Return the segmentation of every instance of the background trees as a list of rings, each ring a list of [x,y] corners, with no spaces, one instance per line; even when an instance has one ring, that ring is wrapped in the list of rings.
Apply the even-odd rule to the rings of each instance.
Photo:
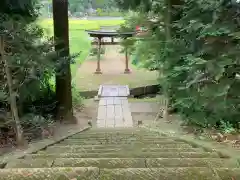
[[[187,122],[203,127],[215,126],[219,127],[228,126],[230,130],[232,126],[239,127],[240,103],[240,94],[237,90],[240,86],[240,82],[236,74],[240,72],[239,29],[239,20],[240,4],[236,1],[201,0],[199,1],[186,0],[182,1],[154,0],[152,1],[127,0],[123,1],[117,1],[119,7],[136,11],[147,19],[156,19],[144,24],[148,29],[148,38],[136,45],[136,49],[140,48],[146,44],[151,47],[151,51],[149,50],[145,51],[148,60],[142,58],[142,63],[149,67],[154,66],[159,67],[160,74],[159,83],[165,90],[165,95],[169,97],[171,107],[177,109],[182,115]],[[148,62],[150,57],[151,63]]]
[[[114,16],[116,15],[121,16],[121,14],[117,13],[118,11],[118,9],[115,1],[113,0],[69,0],[69,11],[72,16],[76,17],[80,17],[84,16],[85,13],[88,13],[93,15],[96,14],[95,10],[101,10],[101,13],[96,15],[101,15],[105,16],[109,15]],[[42,2],[43,5],[41,10],[43,15],[47,17],[49,13],[52,14],[52,8],[51,1],[47,0],[46,0]]]

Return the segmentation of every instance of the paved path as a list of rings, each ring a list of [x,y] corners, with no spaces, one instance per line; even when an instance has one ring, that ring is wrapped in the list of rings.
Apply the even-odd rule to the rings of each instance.
[[[127,97],[130,95],[128,86],[108,85],[101,85],[99,89],[98,95],[100,98],[98,110],[97,123],[97,127],[133,127],[133,122],[129,105]]]

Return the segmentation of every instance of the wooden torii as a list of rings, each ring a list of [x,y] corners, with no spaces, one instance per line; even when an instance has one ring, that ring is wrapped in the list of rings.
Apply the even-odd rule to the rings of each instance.
[[[102,74],[101,68],[100,66],[101,50],[101,46],[104,45],[110,45],[119,44],[117,43],[112,42],[110,43],[106,42],[102,42],[102,39],[108,37],[108,38],[121,37],[125,39],[129,37],[131,37],[136,33],[134,32],[124,32],[120,33],[115,31],[116,32],[110,31],[112,32],[108,31],[101,30],[97,31],[98,30],[91,31],[87,30],[86,32],[91,36],[89,37],[97,38],[98,40],[98,50],[97,63],[97,67],[95,73],[96,74]],[[127,49],[125,49],[125,68],[124,72],[125,74],[129,74],[130,72],[129,66],[128,53]]]

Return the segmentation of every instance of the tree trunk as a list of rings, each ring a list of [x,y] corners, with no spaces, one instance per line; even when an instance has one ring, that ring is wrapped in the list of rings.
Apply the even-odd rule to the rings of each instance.
[[[17,105],[16,99],[16,95],[14,91],[12,86],[13,84],[12,75],[7,61],[5,57],[4,59],[5,50],[4,49],[5,43],[3,37],[0,37],[0,52],[2,60],[4,64],[6,77],[7,81],[8,89],[10,98],[9,98],[11,110],[12,117],[15,124],[15,130],[17,146],[22,147],[20,146],[24,146],[24,138],[22,128],[20,122]]]
[[[166,44],[166,48],[168,48],[168,46],[171,40],[171,13],[172,15],[171,10],[172,6],[171,1],[167,0],[165,0],[166,11],[165,12],[165,36]],[[166,99],[166,102],[164,104],[163,119],[166,121],[170,120],[169,119],[169,115],[168,111],[169,107],[169,95],[167,87],[163,87],[163,92]],[[164,73],[163,71],[162,73]]]
[[[68,58],[67,62],[60,62],[61,66],[56,75],[56,93],[58,104],[58,109],[57,118],[60,120],[65,120],[69,121],[73,120],[72,100],[71,83],[71,76],[70,61]],[[56,45],[55,46],[55,50],[61,58],[65,57],[69,57],[69,35],[68,14],[68,0],[53,0],[53,9],[54,31],[54,37]],[[63,73],[58,73],[59,71],[63,71]]]

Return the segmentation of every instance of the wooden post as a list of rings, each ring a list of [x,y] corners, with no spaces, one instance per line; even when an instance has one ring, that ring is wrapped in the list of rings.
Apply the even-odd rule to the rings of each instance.
[[[1,61],[3,61],[5,69],[5,71],[7,82],[9,94],[9,98],[11,110],[12,117],[15,124],[15,125],[16,141],[18,146],[23,146],[24,144],[24,140],[22,128],[20,122],[17,105],[16,95],[14,92],[13,87],[13,83],[12,74],[9,67],[8,63],[5,57],[4,58],[5,52],[5,44],[4,39],[1,35],[0,37],[0,47]]]
[[[101,53],[101,37],[98,37],[98,48],[97,63],[97,68],[95,72],[95,74],[102,74],[100,65]]]
[[[61,66],[60,67],[57,71],[56,78],[56,93],[58,105],[58,111],[57,115],[59,120],[63,120],[68,122],[72,122],[73,118],[72,102],[71,81],[71,73],[69,55],[70,55],[69,50],[69,35],[68,12],[68,0],[52,0],[53,10],[54,32],[54,39],[56,44],[55,47],[55,51],[58,53],[59,57],[64,58],[66,62],[60,62]]]
[[[125,69],[124,74],[128,74],[131,73],[129,68],[129,64],[128,53],[128,47],[125,47]]]

